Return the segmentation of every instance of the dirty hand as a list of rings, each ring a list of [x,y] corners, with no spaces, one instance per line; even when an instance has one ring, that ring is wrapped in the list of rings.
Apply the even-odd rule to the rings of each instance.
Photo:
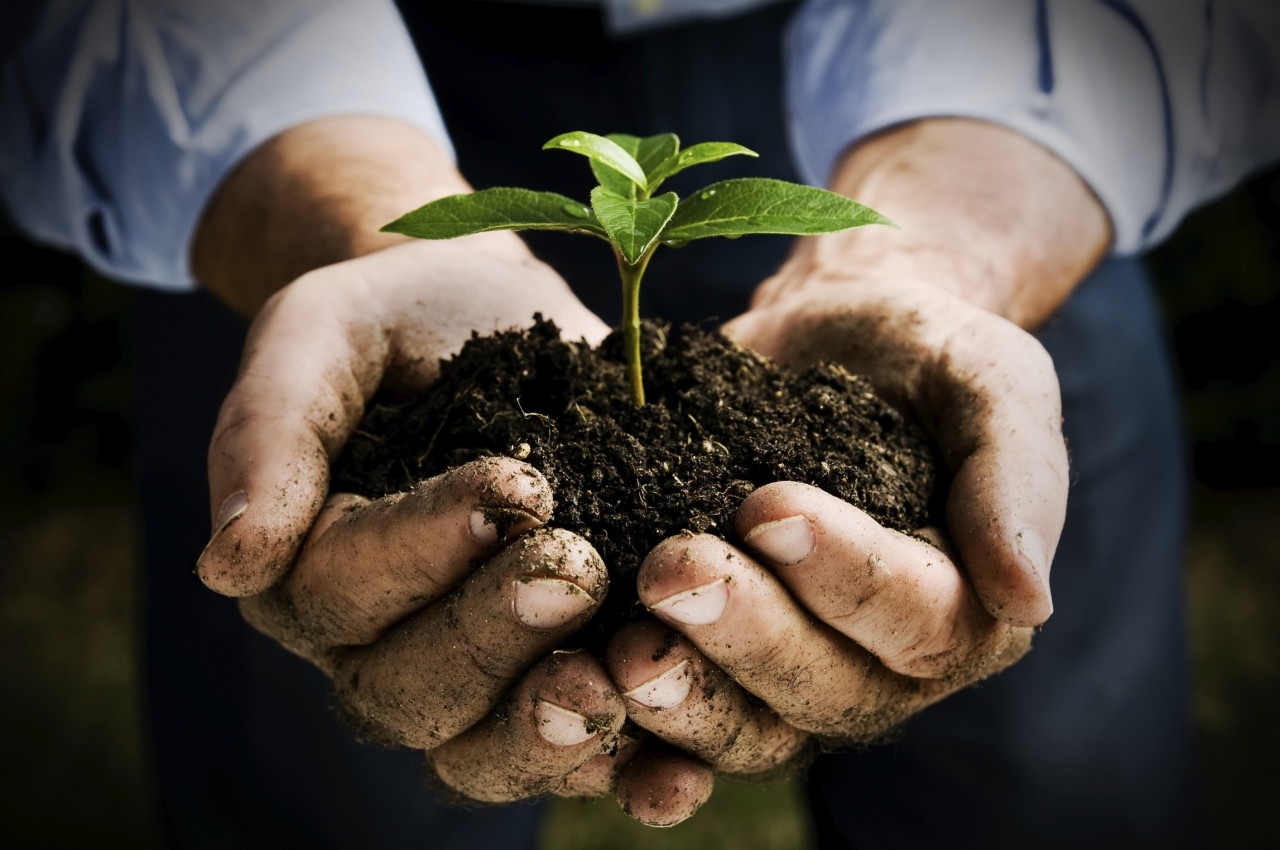
[[[1065,520],[1069,476],[1058,383],[1050,357],[1029,332],[1053,313],[1109,248],[1112,233],[1106,212],[1080,176],[1048,150],[1011,129],[968,119],[936,118],[897,125],[848,149],[832,171],[831,188],[889,215],[902,229],[863,228],[801,240],[785,265],[755,292],[751,310],[727,324],[727,332],[744,344],[793,367],[829,359],[871,379],[879,392],[918,419],[935,441],[952,476],[943,530],[920,529],[922,540],[885,529],[854,507],[811,487],[789,481],[764,486],[745,499],[736,519],[736,545],[710,537],[672,538],[654,549],[638,575],[640,598],[660,620],[620,634],[610,648],[609,667],[635,722],[726,771],[757,772],[786,761],[813,741],[837,743],[874,739],[925,706],[1016,661],[1028,648],[1032,631],[1052,614],[1048,572]]]
[[[936,441],[954,477],[947,504],[947,535],[921,529],[936,545],[884,528],[854,506],[811,486],[785,481],[762,487],[747,498],[736,516],[736,544],[706,535],[670,538],[649,554],[638,575],[639,596],[661,623],[636,624],[618,634],[609,649],[608,664],[636,723],[729,773],[756,773],[787,763],[814,741],[830,744],[873,741],[921,708],[1014,662],[1028,649],[1032,630],[1050,615],[1049,564],[1066,516],[1067,472],[1057,381],[1049,357],[1036,340],[1015,325],[923,282],[896,280],[836,283],[789,293],[732,321],[727,330],[744,344],[792,366],[827,358],[872,378],[880,392],[917,416]]]
[[[336,701],[359,736],[423,750],[443,791],[477,801],[510,801],[547,793],[594,795],[611,791],[637,741],[621,737],[625,708],[600,662],[586,655],[553,652],[588,619],[605,596],[608,578],[602,561],[585,539],[544,526],[554,503],[548,482],[535,469],[512,459],[490,458],[465,465],[397,494],[373,501],[327,490],[330,463],[358,423],[365,405],[379,385],[412,390],[435,379],[440,359],[460,348],[471,332],[525,325],[540,310],[569,336],[597,342],[608,329],[570,294],[563,282],[509,234],[491,234],[446,242],[403,244],[308,273],[267,301],[251,327],[237,380],[222,408],[209,451],[214,535],[198,560],[198,575],[210,589],[238,599],[243,615],[256,627],[332,677]],[[680,778],[681,762],[666,768],[642,757],[623,778],[634,785]]]

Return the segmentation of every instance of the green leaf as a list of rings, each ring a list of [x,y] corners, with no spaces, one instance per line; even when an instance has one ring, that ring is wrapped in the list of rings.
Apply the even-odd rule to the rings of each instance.
[[[606,234],[588,207],[567,197],[556,193],[506,187],[497,187],[471,193],[448,196],[429,203],[404,215],[380,229],[384,232],[393,232],[424,239],[446,239],[492,230],[556,230],[585,232],[607,238]]]
[[[665,161],[679,152],[680,146],[678,137],[672,133],[665,133],[656,135],[640,138],[636,149],[630,151],[645,172],[648,177]]]
[[[663,230],[677,209],[678,199],[674,192],[642,200],[616,194],[603,186],[599,186],[592,190],[591,199],[595,215],[628,264],[635,265],[662,234]]]
[[[594,162],[599,162],[613,169],[643,190],[647,184],[644,171],[634,157],[615,142],[608,138],[584,131],[574,131],[556,136],[544,145],[543,149],[557,149],[566,150],[584,155]]]
[[[649,191],[653,191],[663,181],[692,166],[721,160],[730,156],[739,155],[758,157],[757,153],[741,145],[725,142],[703,142],[683,150],[672,151],[657,167],[646,167]]]
[[[640,187],[619,172],[597,161],[592,160],[592,170],[599,183],[617,194],[625,196],[649,195],[656,187],[651,175],[667,159],[679,151],[679,141],[676,135],[667,133],[642,138],[626,134],[610,134],[605,137],[616,143],[635,159],[647,176],[646,186]]]
[[[807,235],[832,232],[869,224],[896,225],[881,214],[842,195],[823,189],[767,178],[740,178],[715,183],[684,199],[662,236],[667,244],[716,236],[734,237],[749,234]]]

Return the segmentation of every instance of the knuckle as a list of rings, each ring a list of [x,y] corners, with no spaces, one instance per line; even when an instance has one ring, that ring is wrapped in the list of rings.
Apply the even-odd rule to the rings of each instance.
[[[926,679],[954,679],[973,662],[970,647],[950,646],[937,651],[916,654],[914,650],[881,659],[890,669],[908,676]]]
[[[488,628],[489,623],[486,619],[460,616],[456,605],[446,603],[447,628],[450,633],[456,636],[454,660],[464,677],[474,680],[476,676],[496,687],[504,686],[522,672],[528,661],[518,647],[505,638],[505,633]]]
[[[265,413],[263,409],[243,397],[242,387],[238,385],[231,392],[220,408],[210,442],[210,460],[221,456],[228,450],[227,444],[236,442],[245,432],[264,429],[270,426],[278,417]]]
[[[754,772],[753,767],[755,763],[754,754],[747,751],[745,747],[740,746],[746,726],[745,718],[737,717],[725,722],[717,724],[712,734],[695,749],[695,753],[719,770],[728,772],[745,773]]]
[[[1018,628],[995,622],[981,634],[957,641],[938,651],[920,654],[890,666],[898,672],[918,678],[945,682],[960,687],[975,683],[1005,668],[1024,655],[1030,648],[1031,629]]]
[[[768,720],[744,725],[730,747],[718,759],[710,762],[719,770],[736,775],[757,775],[778,770],[793,764],[809,745],[811,736],[771,714]]]
[[[811,683],[807,665],[798,667],[794,665],[790,647],[785,640],[767,639],[753,640],[733,661],[734,671],[742,678],[768,677],[791,687],[803,687]]]
[[[910,677],[891,670],[872,657],[868,656],[861,661],[857,670],[846,670],[838,682],[827,675],[818,677],[818,686],[812,686],[788,704],[775,706],[781,719],[797,729],[812,734],[825,745],[860,745],[881,741],[910,716],[935,699],[938,692],[955,690],[951,684]]]
[[[420,749],[429,749],[448,740],[452,731],[441,726],[437,719],[411,705],[412,701],[395,694],[387,695],[366,676],[362,659],[353,652],[337,652],[333,661],[332,696],[331,700],[335,713],[359,741],[389,747],[405,746]]]
[[[932,695],[939,690],[939,685],[925,680],[903,678],[892,687],[878,687],[865,694],[862,700],[843,707],[824,728],[811,730],[827,741],[838,740],[846,744],[865,745],[881,741],[890,735],[910,717],[934,699]],[[946,686],[948,692],[954,688]]]
[[[612,756],[606,753],[593,759],[581,767],[553,783],[549,790],[554,796],[571,799],[591,799],[601,797],[612,792],[616,786],[621,767]]]

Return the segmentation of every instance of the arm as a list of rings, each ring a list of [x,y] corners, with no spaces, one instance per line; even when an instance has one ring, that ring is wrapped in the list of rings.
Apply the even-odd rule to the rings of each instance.
[[[1151,247],[1170,234],[1186,214],[1280,157],[1280,14],[1268,0],[1152,0],[1061,2],[1010,2],[1006,0],[958,0],[944,4],[918,0],[806,0],[787,34],[791,138],[801,172],[814,184],[829,184],[848,144],[923,117],[961,117],[993,123],[1014,130],[1053,153],[1079,175],[1098,198],[1111,220],[1113,252],[1130,255]]]
[[[378,232],[380,226],[426,200],[470,189],[433,138],[401,121],[373,116],[346,115],[321,118],[284,131],[247,156],[222,183],[203,214],[192,243],[191,268],[200,285],[250,319],[270,295],[308,271],[404,242],[404,238]]]
[[[43,5],[23,38],[6,54],[0,83],[0,120],[6,143],[0,147],[0,191],[20,227],[34,239],[73,251],[111,280],[182,291],[196,286],[190,263],[196,228],[213,194],[236,165],[283,131],[337,115],[361,115],[397,121],[432,139],[446,156],[452,155],[448,139],[413,47],[391,0],[278,0],[272,3],[165,0],[114,3],[68,0]]]
[[[1112,241],[1108,215],[1093,192],[1066,163],[1027,137],[994,124],[963,119],[933,119],[904,124],[863,141],[850,151],[835,172],[830,188],[877,209],[890,210],[900,232],[857,230],[804,240],[786,266],[756,292],[754,307],[775,303],[804,286],[826,281],[887,277],[927,281],[954,296],[1030,330],[1038,326],[1105,255]]]

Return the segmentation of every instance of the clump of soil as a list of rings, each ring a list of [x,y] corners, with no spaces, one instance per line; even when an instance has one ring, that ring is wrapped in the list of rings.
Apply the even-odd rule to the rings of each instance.
[[[409,489],[420,480],[483,456],[503,455],[524,460],[543,472],[555,491],[556,507],[550,525],[570,530],[592,542],[613,576],[607,601],[582,638],[585,646],[598,649],[616,627],[639,612],[633,577],[646,553],[662,539],[686,530],[731,536],[735,511],[749,492],[772,481],[789,480],[811,483],[867,511],[883,525],[905,532],[940,523],[940,466],[925,433],[877,395],[868,381],[835,365],[821,364],[799,372],[783,369],[710,329],[645,322],[643,329],[647,405],[638,409],[629,397],[620,331],[609,336],[597,350],[583,342],[561,340],[555,325],[538,316],[532,327],[473,337],[456,356],[442,364],[441,378],[425,394],[406,400],[375,400],[333,471],[337,488],[376,497]]]

